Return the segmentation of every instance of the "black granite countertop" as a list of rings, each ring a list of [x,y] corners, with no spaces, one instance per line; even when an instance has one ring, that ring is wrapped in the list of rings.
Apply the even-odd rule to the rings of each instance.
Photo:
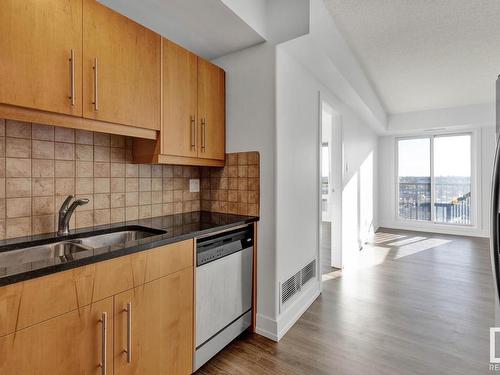
[[[18,238],[0,241],[0,286],[6,285],[106,260],[138,252],[176,242],[197,237],[257,221],[257,217],[199,211],[195,212],[157,217],[74,230],[69,236],[58,237],[56,233]],[[73,254],[73,259],[69,260],[59,257],[51,257],[47,259],[36,260],[29,257],[20,257],[19,261],[14,264],[7,263],[7,259],[12,257],[7,253],[27,247],[41,246],[59,241],[71,240],[92,233],[92,235],[110,233],[123,226],[133,228],[139,226],[167,232],[140,239],[126,242],[97,249],[90,249]]]

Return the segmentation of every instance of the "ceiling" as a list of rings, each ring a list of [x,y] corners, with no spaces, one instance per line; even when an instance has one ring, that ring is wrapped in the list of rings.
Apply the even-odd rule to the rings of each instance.
[[[159,34],[181,45],[191,51],[207,59],[213,59],[244,48],[263,42],[265,39],[243,20],[221,0],[144,0],[140,1],[132,0],[98,0],[103,4],[141,24],[153,30]]]
[[[500,71],[500,1],[496,0],[356,0],[324,0],[337,26],[356,56],[385,106],[388,113],[398,113],[494,102],[495,80]]]

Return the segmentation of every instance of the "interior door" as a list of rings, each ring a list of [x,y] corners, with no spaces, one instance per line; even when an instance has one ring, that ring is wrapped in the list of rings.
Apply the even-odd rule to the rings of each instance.
[[[82,112],[81,82],[82,72],[82,0],[1,0],[0,8],[0,103],[59,113],[81,116]]]
[[[197,56],[172,42],[165,39],[163,41],[163,105],[162,154],[191,157],[196,157],[198,154],[199,145],[197,141],[196,122],[197,110]]]
[[[115,335],[114,352],[115,374],[192,374],[193,338],[193,268],[189,267],[170,275],[145,284],[115,296]]]
[[[161,102],[161,39],[159,35],[127,18],[98,3],[94,0],[84,0],[83,13],[83,77],[84,117],[94,119],[156,130],[160,130]]]
[[[208,159],[225,160],[225,71],[204,59],[198,58],[198,102],[199,140],[200,148],[199,157]]]
[[[0,338],[0,374],[35,374],[39,375],[72,374],[92,374],[99,375],[104,372],[100,364],[106,357],[106,374],[113,374],[113,359],[112,355],[113,335],[113,298],[108,298],[101,301],[45,321],[14,333]],[[103,313],[106,313],[106,330],[103,329]]]

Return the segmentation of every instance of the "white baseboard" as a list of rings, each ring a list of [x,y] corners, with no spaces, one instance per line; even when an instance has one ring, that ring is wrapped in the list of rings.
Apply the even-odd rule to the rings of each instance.
[[[478,237],[483,237],[488,238],[490,234],[478,228],[463,226],[459,226],[455,227],[446,225],[432,225],[424,223],[417,225],[409,223],[397,222],[392,221],[392,222],[381,222],[379,228],[384,228],[405,230],[422,232],[426,232],[444,234],[465,236]]]
[[[256,325],[256,333],[257,333],[267,338],[277,342],[278,341],[277,330],[277,324],[276,320],[270,318],[264,315],[257,313],[256,320],[257,318]]]
[[[320,286],[318,280],[314,279],[307,288],[302,290],[301,293],[287,308],[278,318],[277,325],[277,341],[279,341],[311,305],[320,294]]]

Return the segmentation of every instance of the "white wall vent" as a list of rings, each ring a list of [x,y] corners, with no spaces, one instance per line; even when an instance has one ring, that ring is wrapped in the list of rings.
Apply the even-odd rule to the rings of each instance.
[[[291,298],[301,291],[302,287],[308,283],[308,282],[316,277],[316,259],[315,259],[302,268],[302,269],[288,279],[281,283],[280,288],[280,308],[286,304]]]

